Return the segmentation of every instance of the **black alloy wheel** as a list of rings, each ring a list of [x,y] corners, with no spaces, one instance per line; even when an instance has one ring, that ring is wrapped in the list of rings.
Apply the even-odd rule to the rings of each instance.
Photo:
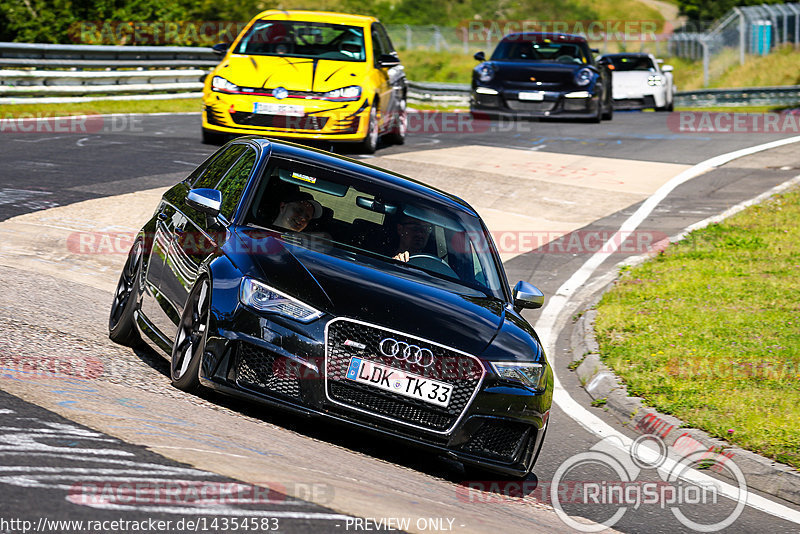
[[[132,347],[138,345],[141,341],[135,322],[136,303],[138,298],[143,254],[143,244],[141,240],[137,240],[132,246],[115,291],[109,318],[109,338],[116,343]]]
[[[186,391],[193,391],[199,388],[198,371],[205,348],[210,310],[210,285],[208,279],[203,277],[196,284],[190,293],[182,314],[172,351],[171,360],[171,376],[172,384],[179,389]]]

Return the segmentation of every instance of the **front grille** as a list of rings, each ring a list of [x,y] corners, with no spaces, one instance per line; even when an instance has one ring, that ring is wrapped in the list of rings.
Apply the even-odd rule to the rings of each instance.
[[[247,112],[235,112],[231,114],[232,120],[237,124],[245,126],[267,127],[276,128],[298,130],[320,130],[324,128],[328,120],[328,117],[321,117],[314,115],[307,115],[300,117],[281,115],[258,114]]]
[[[525,424],[492,420],[487,420],[462,448],[466,452],[482,456],[491,456],[512,461],[520,447],[526,440],[529,433],[529,426]]]
[[[255,390],[269,394],[293,398],[300,398],[299,370],[297,365],[267,350],[245,343],[240,343],[236,371],[236,380],[238,385],[247,389]]]
[[[532,112],[542,112],[551,111],[556,103],[554,102],[542,101],[536,102],[520,101],[518,100],[508,99],[507,104],[509,108],[515,111]]]
[[[326,388],[329,399],[351,408],[388,418],[394,421],[437,432],[445,432],[452,428],[464,412],[480,384],[484,371],[479,359],[453,350],[438,346],[415,337],[385,330],[375,326],[340,319],[329,323],[326,335]],[[451,384],[453,389],[449,405],[445,408],[347,379],[346,374],[352,357],[357,357]],[[435,363],[427,368],[380,354],[379,343],[387,337],[429,349],[434,355]],[[363,349],[356,348],[357,344],[364,345]]]

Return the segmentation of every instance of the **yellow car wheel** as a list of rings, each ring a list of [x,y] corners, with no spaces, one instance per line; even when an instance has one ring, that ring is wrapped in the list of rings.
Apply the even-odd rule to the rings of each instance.
[[[360,151],[367,154],[372,154],[376,151],[379,135],[378,126],[377,107],[374,102],[370,110],[366,135],[364,139],[360,144]]]

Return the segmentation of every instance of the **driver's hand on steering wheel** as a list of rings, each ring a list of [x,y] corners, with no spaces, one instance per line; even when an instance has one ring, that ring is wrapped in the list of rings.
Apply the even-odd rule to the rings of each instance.
[[[404,262],[408,262],[410,257],[410,255],[409,251],[404,251],[397,254],[393,257],[393,259]]]

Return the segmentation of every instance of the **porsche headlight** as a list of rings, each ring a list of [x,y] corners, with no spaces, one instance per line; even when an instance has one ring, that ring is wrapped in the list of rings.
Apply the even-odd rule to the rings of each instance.
[[[545,375],[545,369],[544,364],[538,363],[514,362],[490,362],[493,368],[497,374],[506,379],[520,383],[531,388],[540,389]]]
[[[479,81],[486,83],[492,80],[495,74],[493,67],[489,63],[485,63],[476,67],[476,72],[478,76]]]
[[[652,75],[648,77],[648,85],[651,86],[662,86],[664,83],[663,77],[659,75]]]
[[[240,301],[245,305],[258,311],[278,314],[305,323],[310,322],[320,317],[323,313],[263,283],[250,278],[244,278],[241,283],[240,290]]]
[[[240,87],[220,76],[213,76],[211,87],[213,91],[234,93],[240,91]]]
[[[584,86],[590,83],[593,78],[593,74],[591,70],[585,68],[578,71],[575,75],[575,83],[579,86]]]
[[[324,100],[345,101],[355,101],[359,99],[362,91],[360,86],[350,86],[333,90],[324,93],[323,98]]]

